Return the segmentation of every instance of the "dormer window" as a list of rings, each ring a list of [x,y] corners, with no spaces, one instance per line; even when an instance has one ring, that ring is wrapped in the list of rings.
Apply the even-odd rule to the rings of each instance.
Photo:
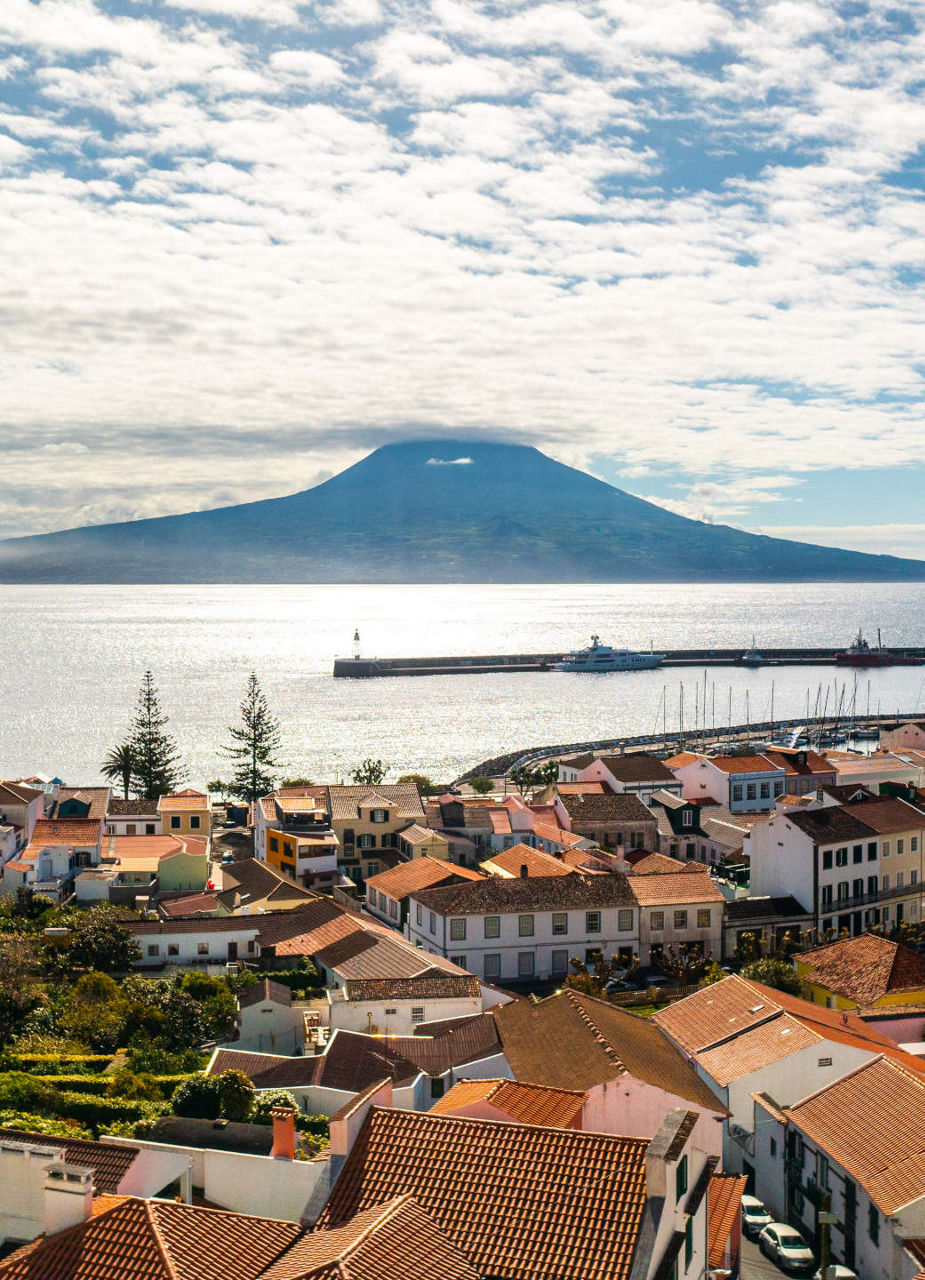
[[[693,825],[693,814],[691,810],[685,810],[682,814],[682,826],[689,827]]]
[[[388,822],[388,810],[384,809],[372,809],[370,812],[370,822],[378,824],[382,824]]]

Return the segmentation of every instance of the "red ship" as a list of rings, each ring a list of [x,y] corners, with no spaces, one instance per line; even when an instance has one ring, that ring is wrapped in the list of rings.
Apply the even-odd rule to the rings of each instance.
[[[877,648],[872,648],[859,630],[857,636],[848,650],[835,653],[835,664],[856,667],[883,667],[895,665],[921,665],[925,659],[910,655],[892,652],[883,648],[879,628]]]

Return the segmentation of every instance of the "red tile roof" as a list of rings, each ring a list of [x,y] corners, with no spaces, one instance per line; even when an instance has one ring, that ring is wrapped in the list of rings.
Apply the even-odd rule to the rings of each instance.
[[[318,1225],[335,1226],[394,1194],[411,1193],[437,1225],[482,1274],[513,1280],[553,1280],[556,1276],[582,1280],[625,1280],[629,1275],[639,1237],[645,1203],[645,1140],[565,1130],[375,1108],[371,1108],[332,1192]]]
[[[884,1214],[892,1214],[911,1201],[925,1198],[925,1080],[886,1059],[876,1059],[786,1110],[789,1121],[863,1186]]]
[[[694,875],[685,871],[641,876],[635,873],[627,877],[627,884],[640,906],[662,906],[708,903],[724,903],[725,899],[709,875]]]
[[[571,1128],[580,1117],[586,1096],[583,1092],[500,1079],[461,1080],[430,1108],[430,1114],[451,1115],[458,1114],[474,1104],[486,1103],[506,1117],[519,1123],[556,1128]]]
[[[736,1223],[741,1214],[741,1196],[746,1193],[747,1177],[738,1175],[713,1173],[710,1178],[708,1189],[708,1258],[710,1268],[722,1268],[726,1257],[726,1248]]]
[[[67,819],[59,821],[48,819],[41,819],[36,822],[32,837],[31,844],[35,846],[70,845],[96,845],[99,841],[102,823],[96,819]]]
[[[136,1149],[113,1143],[58,1137],[13,1129],[3,1128],[0,1132],[0,1141],[59,1149],[63,1151],[66,1162],[92,1169],[94,1188],[99,1193],[115,1193],[134,1162],[138,1153]]]
[[[799,967],[807,966],[808,972],[800,974],[805,981],[819,985],[834,993],[854,1001],[861,1008],[871,1007],[889,993],[925,991],[925,957],[910,949],[881,937],[867,934],[834,943],[799,955]]]
[[[573,874],[573,869],[554,856],[520,843],[506,849],[492,853],[488,859],[481,863],[481,870],[486,871],[490,874],[498,874],[499,870],[514,878],[521,875],[524,867],[528,877],[551,876],[561,876]]]
[[[400,899],[417,890],[456,880],[479,879],[478,873],[450,862],[423,856],[397,865],[368,878],[365,884],[394,899]]]
[[[693,861],[687,862],[659,853],[649,853],[633,864],[633,874],[638,875],[663,874],[671,872],[709,874],[709,867],[704,863]]]

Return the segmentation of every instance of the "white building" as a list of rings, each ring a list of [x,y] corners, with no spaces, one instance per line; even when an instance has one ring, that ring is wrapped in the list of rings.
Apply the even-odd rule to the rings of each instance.
[[[628,876],[620,874],[585,876],[577,874],[554,877],[504,879],[499,877],[412,893],[409,904],[408,935],[414,945],[450,959],[453,963],[491,983],[564,976],[569,972],[569,960],[576,955],[589,962],[599,955],[622,954],[628,963],[638,950],[638,903],[630,888]]]
[[[747,811],[772,811],[776,799],[785,792],[787,774],[784,768],[773,763],[763,755],[719,756],[710,757],[694,753],[682,753],[665,761],[682,785],[682,793],[685,799],[702,801],[711,800],[725,807],[732,813]]]
[[[658,758],[650,754],[640,752],[621,755],[608,755],[597,757],[577,768],[568,761],[560,762],[560,780],[564,782],[601,782],[614,793],[635,793],[648,805],[652,792],[662,789],[680,796],[682,787],[672,770]]]

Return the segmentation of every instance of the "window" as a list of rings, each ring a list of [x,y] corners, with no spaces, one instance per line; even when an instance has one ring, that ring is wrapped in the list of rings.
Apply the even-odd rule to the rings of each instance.
[[[746,799],[753,800],[757,797],[756,783],[748,783],[746,786]]]
[[[905,842],[903,838],[898,838],[896,844],[896,850],[897,856],[901,856],[904,852]]]
[[[444,1079],[435,1077],[431,1079],[430,1090],[431,1097],[436,1099],[442,1097],[444,1094]]]
[[[412,1023],[422,1023],[424,1020],[424,1007],[419,1006],[411,1008],[411,1019]]]
[[[910,884],[915,885],[918,881],[918,871],[914,869],[910,873]]]
[[[156,944],[148,944],[147,949],[147,955],[150,957],[157,957],[159,954],[159,945],[155,943]]]
[[[682,814],[682,827],[688,827],[693,825],[693,813],[689,810],[685,810]]]
[[[194,830],[200,829],[201,821],[199,815],[190,815],[190,828]]]
[[[370,822],[377,824],[382,824],[388,822],[388,811],[384,809],[372,809],[370,812]]]
[[[560,950],[556,949],[551,952],[551,973],[554,975],[563,975],[567,973],[568,967],[568,954],[567,950]]]
[[[466,922],[465,918],[453,918],[450,922],[450,939],[453,941],[466,940]]]
[[[859,863],[863,861],[863,845],[855,845],[852,850],[852,858],[854,863]]]
[[[618,912],[618,931],[623,932],[631,931],[633,928],[633,911],[630,909],[620,909]]]
[[[770,784],[766,782],[762,782],[760,785],[760,798],[765,799],[770,798]]]
[[[877,842],[870,842],[867,846],[867,861],[876,860],[877,854]]]
[[[588,966],[596,964],[601,958],[602,954],[600,948],[590,948],[585,950],[584,963]]]
[[[867,876],[867,893],[871,895],[878,893],[879,881],[877,875]]]
[[[361,849],[376,848],[376,839],[374,835],[370,834],[361,834],[357,840],[357,847]]]
[[[483,958],[484,970],[484,975],[485,979],[490,981],[499,979],[501,975],[501,957],[500,953],[486,953]]]
[[[684,1264],[685,1271],[689,1270],[693,1256],[693,1216],[688,1216],[685,1227]]]
[[[366,876],[371,877],[379,874],[380,870],[380,863],[376,860],[371,860],[367,862],[366,869]]]
[[[817,1181],[824,1191],[829,1189],[829,1162],[826,1156],[820,1152],[818,1155],[818,1160]]]
[[[837,891],[837,896],[840,901],[848,900],[849,894],[849,885],[847,881],[838,882]]]
[[[500,937],[500,916],[489,916],[484,918],[484,938],[496,938]]]
[[[398,921],[399,915],[399,905],[396,899],[389,902],[389,917]]]
[[[368,887],[367,892],[369,904],[372,906],[378,906],[378,896],[375,888]],[[385,895],[383,895],[383,906],[386,905]]]
[[[269,846],[270,850],[274,852],[278,852],[279,846],[278,838],[274,836],[269,837]]]
[[[882,890],[884,891],[889,890],[890,886],[890,879],[889,875],[884,875],[882,878]]]
[[[552,933],[555,935],[562,935],[567,933],[568,929],[568,916],[566,912],[557,912],[552,914]]]
[[[519,936],[524,937],[533,936],[534,932],[534,919],[533,915],[520,915],[518,928]]]
[[[831,1057],[823,1057],[818,1059],[818,1067],[823,1068],[832,1066],[833,1060]]]
[[[462,969],[466,969],[466,956],[464,955],[451,955],[449,958],[451,963]]]
[[[775,797],[781,796],[784,791],[784,783],[781,781],[775,781],[774,786],[774,793]]]
[[[831,850],[824,850],[822,857],[822,864],[823,870],[828,870],[832,868],[833,862],[833,855]]]
[[[868,1213],[868,1234],[871,1241],[874,1245],[879,1245],[880,1224],[879,1213],[874,1204],[870,1203]]]
[[[296,872],[295,864],[281,860],[280,864],[280,868],[283,872],[293,876],[295,876]]]
[[[353,846],[355,839],[355,834],[354,829],[345,828],[343,834],[343,843],[347,846]]]
[[[201,941],[197,943],[197,954],[201,956],[209,954],[209,945],[207,941]]]
[[[852,893],[854,897],[858,897],[863,896],[864,890],[864,883],[862,878],[857,878],[853,881],[852,888]]]
[[[832,885],[826,885],[822,887],[821,894],[821,900],[823,908],[831,907],[833,898],[833,890]]]
[[[889,841],[885,840],[881,842],[881,857],[886,858],[890,856],[891,847]]]
[[[168,944],[168,957],[175,957],[179,955],[179,944]]]
[[[913,836],[910,840],[910,851],[914,852],[918,851],[919,838],[917,836]]]
[[[904,874],[902,871],[896,874],[896,888],[902,888],[904,885]]]
[[[386,1008],[384,1012],[386,1016],[397,1016],[397,1008]]]
[[[735,784],[732,789],[732,797],[734,801],[741,801],[743,797],[743,789],[741,784]]]
[[[518,952],[518,977],[522,979],[532,978],[534,974],[534,962],[535,964],[534,952]]]
[[[171,815],[170,822],[171,829],[179,829],[181,826],[181,819],[179,815]]]
[[[688,1159],[685,1154],[679,1162],[676,1171],[676,1186],[675,1188],[676,1200],[680,1200],[683,1195],[686,1194],[688,1187]]]
[[[586,911],[585,927],[586,933],[599,933],[601,930],[601,913],[598,911]]]
[[[435,913],[431,911],[429,914],[429,930],[432,934],[436,934],[436,918]]]
[[[423,922],[423,908],[422,904],[418,903],[416,905],[416,925],[421,926]]]
[[[695,856],[695,844],[692,842],[688,842],[685,849],[686,856],[689,860]]]
[[[697,928],[710,928],[711,914],[710,909],[706,909],[698,909],[697,914]]]
[[[652,932],[662,931],[664,927],[664,911],[652,911],[650,918],[650,928]]]
[[[882,907],[882,922],[884,926],[888,926],[890,922],[891,912],[889,907]]]
[[[835,850],[835,865],[838,867],[843,867],[847,865],[848,861],[848,851],[846,846]]]
[[[772,1137],[769,1141],[769,1153],[772,1158],[777,1156],[777,1143],[776,1139]]]
[[[682,930],[687,928],[687,920],[688,914],[686,910],[674,910],[673,917],[674,928],[677,930]]]
[[[385,832],[381,834],[380,841],[382,848],[398,848],[398,834],[394,832],[393,833]]]

